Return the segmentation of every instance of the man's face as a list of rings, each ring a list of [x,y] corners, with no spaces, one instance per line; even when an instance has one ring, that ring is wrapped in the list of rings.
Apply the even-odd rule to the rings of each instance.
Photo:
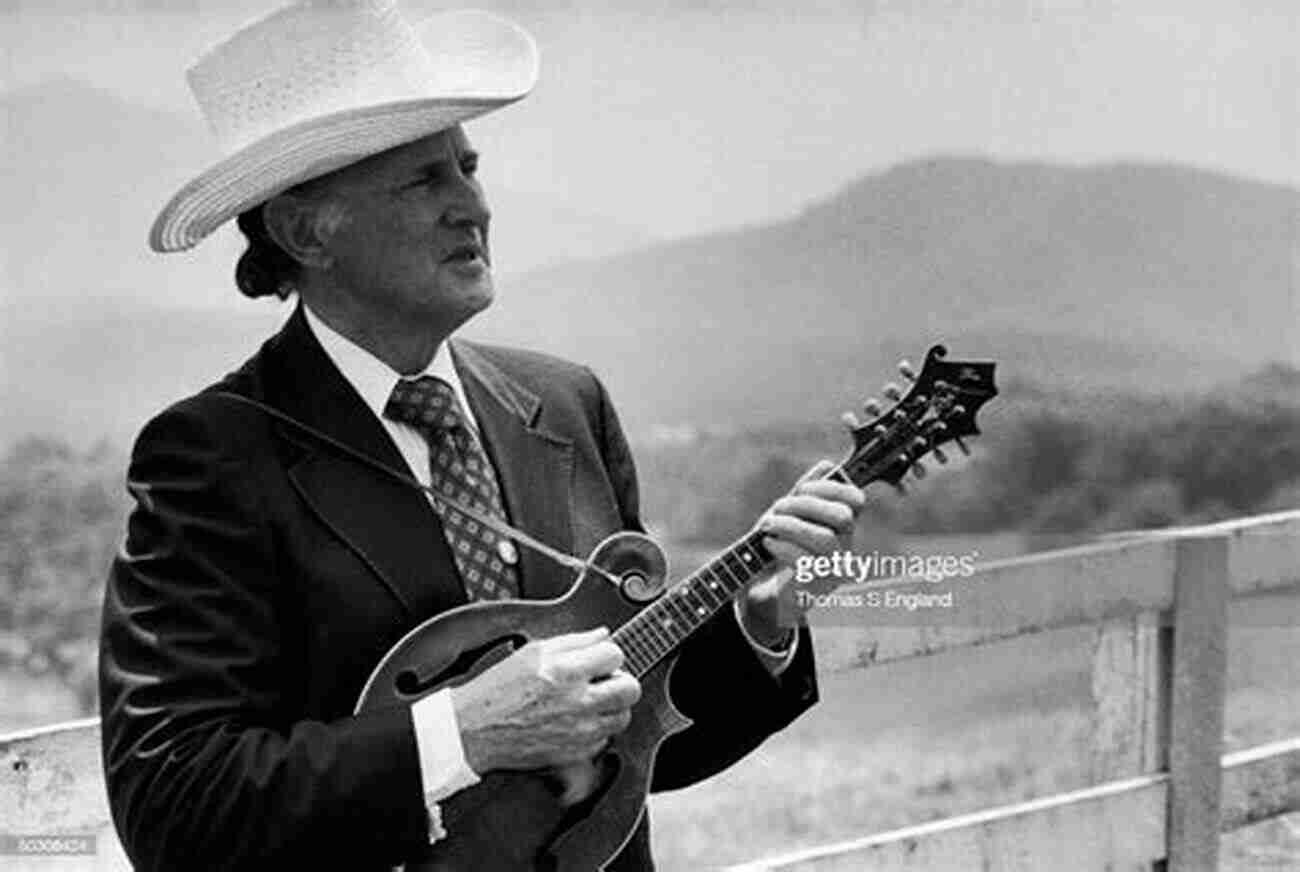
[[[476,174],[478,158],[462,129],[458,126],[365,159],[322,179],[322,194],[344,208],[343,216],[325,244],[336,286],[351,296],[355,309],[388,324],[395,319],[450,330],[490,304],[494,295],[487,236],[490,214]]]

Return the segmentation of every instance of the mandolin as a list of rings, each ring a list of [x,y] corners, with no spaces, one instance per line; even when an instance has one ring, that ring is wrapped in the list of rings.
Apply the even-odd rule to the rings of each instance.
[[[747,534],[686,578],[664,590],[667,565],[661,549],[647,535],[631,532],[614,533],[595,548],[573,586],[562,598],[471,603],[443,613],[419,625],[394,645],[372,672],[355,707],[358,713],[392,705],[408,705],[435,691],[467,681],[530,641],[607,625],[625,656],[624,669],[640,680],[643,694],[632,710],[632,721],[589,766],[533,771],[490,771],[476,784],[439,803],[446,836],[404,867],[410,872],[553,870],[560,872],[590,872],[604,868],[632,836],[644,812],[655,756],[663,740],[691,724],[674,706],[667,690],[680,645],[774,562],[758,531]],[[878,481],[898,486],[919,459],[947,444],[978,433],[975,418],[978,409],[996,394],[993,362],[949,361],[943,345],[930,348],[919,374],[900,366],[912,383],[906,394],[892,387],[885,393],[894,403],[867,423],[851,427],[853,445],[846,458],[826,474],[862,488]]]

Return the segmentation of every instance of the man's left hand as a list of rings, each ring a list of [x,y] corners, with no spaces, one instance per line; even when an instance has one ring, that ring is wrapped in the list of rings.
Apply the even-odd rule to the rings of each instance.
[[[800,558],[812,558],[851,548],[853,530],[865,503],[864,495],[856,486],[837,480],[823,478],[835,465],[823,459],[806,472],[787,495],[777,500],[754,527],[766,533],[763,544],[777,560],[776,572],[751,585],[742,604],[742,618],[746,629],[760,644],[775,645],[785,638],[807,608],[810,597],[796,597],[793,569]]]

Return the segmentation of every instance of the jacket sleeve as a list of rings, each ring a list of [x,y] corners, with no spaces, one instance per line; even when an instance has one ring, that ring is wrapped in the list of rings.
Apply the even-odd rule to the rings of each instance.
[[[684,644],[669,684],[670,696],[679,710],[695,722],[688,729],[665,740],[656,761],[651,790],[669,790],[684,787],[722,771],[754,750],[770,735],[784,728],[818,699],[812,640],[807,627],[801,628],[795,659],[779,676],[773,676],[744,637],[732,609],[727,607],[708,621]],[[637,478],[628,443],[606,391],[597,380],[601,405],[601,430],[605,462],[615,489],[625,529],[644,531],[639,514]]]
[[[120,837],[137,871],[290,868],[309,861],[328,869],[395,861],[428,836],[410,711],[398,708],[327,722],[295,719],[284,703],[293,694],[279,602],[283,602],[270,529],[246,457],[221,445],[192,401],[160,415],[146,427],[135,445],[127,483],[135,502],[124,544],[110,571],[104,604],[100,665],[103,757],[111,811]]]

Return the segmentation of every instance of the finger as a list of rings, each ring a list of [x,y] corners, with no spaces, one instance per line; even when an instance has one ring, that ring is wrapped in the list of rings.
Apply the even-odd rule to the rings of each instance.
[[[769,513],[767,529],[770,533],[773,525],[785,518],[792,518],[816,525],[829,528],[838,535],[846,534],[852,531],[856,518],[855,511],[845,504],[809,495],[798,495],[783,497],[775,503]]]
[[[603,715],[600,722],[602,732],[607,736],[613,736],[626,730],[631,722],[632,716],[631,711],[626,709],[615,713]]]
[[[862,491],[854,485],[834,479],[821,479],[797,484],[790,495],[805,494],[843,503],[855,509],[861,509],[865,504],[865,497]]]
[[[806,482],[822,478],[834,468],[836,464],[826,459],[819,460],[802,475],[795,484],[796,488]]]
[[[622,667],[624,659],[623,651],[613,642],[606,640],[581,649],[564,652],[563,663],[566,674],[577,680],[586,680],[611,675]]]
[[[806,552],[801,549],[782,540],[768,535],[763,541],[764,546],[773,556],[778,563],[787,566],[792,566],[799,557],[804,556]]]
[[[827,554],[841,546],[840,535],[836,530],[818,523],[812,523],[801,518],[788,515],[772,514],[764,530],[768,537],[783,541],[809,554]]]
[[[639,701],[641,694],[640,682],[626,671],[618,670],[607,678],[591,683],[589,687],[590,700],[595,710],[606,713],[610,713],[628,709]]]
[[[610,740],[607,736],[596,740],[573,746],[566,750],[557,753],[553,760],[553,765],[565,766],[577,764],[586,764],[596,759],[610,744]]]
[[[578,754],[577,760],[582,761],[590,761],[594,760],[608,748],[611,743],[610,734],[605,734],[602,738],[585,746]]]
[[[542,644],[548,652],[558,652],[589,647],[609,637],[610,632],[607,627],[601,626],[590,630],[560,635],[542,640]]]

